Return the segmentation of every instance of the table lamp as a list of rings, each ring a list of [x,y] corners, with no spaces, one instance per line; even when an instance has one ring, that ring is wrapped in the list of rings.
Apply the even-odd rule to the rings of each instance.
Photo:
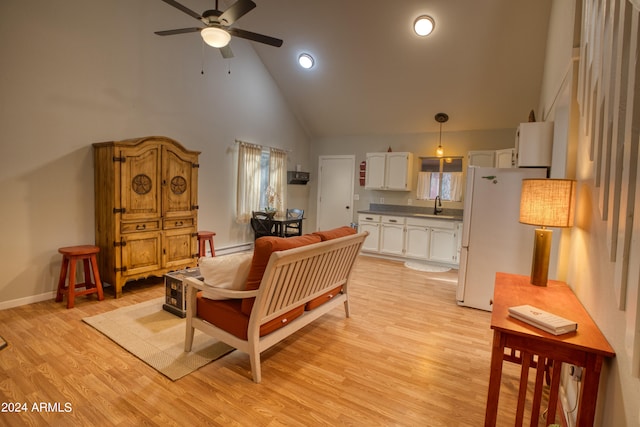
[[[531,284],[539,286],[547,286],[549,259],[553,231],[545,227],[569,227],[573,226],[575,191],[575,181],[567,179],[522,179],[522,185],[519,223],[534,225],[540,227],[535,229],[534,247],[531,274]]]

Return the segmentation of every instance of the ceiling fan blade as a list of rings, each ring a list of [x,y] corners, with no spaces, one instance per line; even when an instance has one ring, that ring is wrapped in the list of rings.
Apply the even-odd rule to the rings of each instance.
[[[176,8],[189,15],[198,20],[201,20],[201,16],[200,14],[173,0],[160,0]]]
[[[228,26],[232,24],[236,21],[241,17],[256,7],[256,5],[253,1],[249,0],[239,0],[223,12],[219,19],[221,24]]]
[[[155,32],[156,35],[165,36],[179,34],[190,33],[195,32],[199,32],[203,29],[202,28],[194,27],[189,27],[191,28],[186,28],[170,30],[159,31]]]
[[[223,58],[228,59],[233,58],[234,56],[229,44],[219,49],[221,54],[222,54]]]
[[[283,40],[268,36],[244,30],[236,28],[229,28],[225,30],[227,30],[231,35],[250,40],[270,45],[275,47],[279,47],[283,45]]]

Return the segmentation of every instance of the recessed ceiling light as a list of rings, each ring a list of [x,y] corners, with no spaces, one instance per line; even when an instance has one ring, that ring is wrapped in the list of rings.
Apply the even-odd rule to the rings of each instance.
[[[422,36],[426,36],[430,34],[433,30],[435,26],[435,23],[432,17],[426,15],[422,15],[417,18],[414,22],[414,30],[417,35]]]
[[[303,53],[299,55],[298,60],[299,65],[303,68],[308,69],[312,68],[313,67],[315,62],[313,57],[309,54],[307,53]]]

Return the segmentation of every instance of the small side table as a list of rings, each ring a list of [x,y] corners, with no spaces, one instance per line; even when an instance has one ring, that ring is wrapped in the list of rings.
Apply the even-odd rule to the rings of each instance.
[[[186,317],[186,304],[187,284],[182,282],[184,278],[191,277],[200,280],[203,278],[200,273],[200,269],[196,267],[172,272],[164,275],[165,287],[166,295],[165,300],[165,304],[163,304],[163,309],[182,318]]]
[[[578,401],[576,427],[593,427],[600,375],[604,359],[614,357],[614,351],[573,292],[564,282],[549,280],[546,288],[529,284],[529,276],[516,275],[498,272],[495,281],[491,327],[494,331],[488,396],[485,417],[485,427],[496,426],[503,361],[520,362],[522,366],[515,425],[522,426],[526,400],[529,368],[536,367],[535,385],[532,406],[531,425],[538,425],[542,396],[543,383],[547,367],[552,365],[547,425],[554,422],[560,382],[561,364],[566,363],[583,367],[582,388]],[[579,323],[576,332],[555,336],[509,316],[508,307],[528,304]],[[505,350],[515,350],[521,355],[518,359],[505,354]],[[537,362],[531,363],[536,358]]]

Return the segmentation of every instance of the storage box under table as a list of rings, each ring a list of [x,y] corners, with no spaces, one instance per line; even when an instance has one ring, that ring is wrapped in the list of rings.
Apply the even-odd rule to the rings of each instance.
[[[166,296],[165,304],[163,304],[163,309],[173,314],[183,318],[186,317],[186,299],[187,287],[186,283],[183,283],[183,278],[192,277],[202,281],[203,278],[200,273],[200,269],[196,267],[172,272],[164,275]]]

